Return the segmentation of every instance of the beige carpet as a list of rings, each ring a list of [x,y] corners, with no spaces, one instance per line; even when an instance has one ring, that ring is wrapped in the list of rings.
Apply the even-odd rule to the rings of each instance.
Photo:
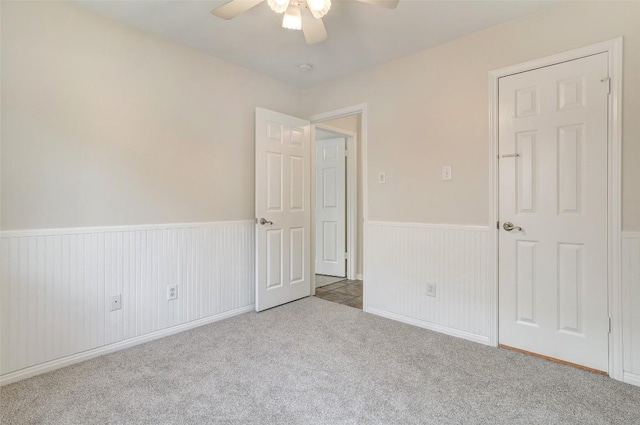
[[[249,313],[82,363],[4,387],[0,391],[0,423],[6,424],[386,424],[640,424],[640,388],[621,383],[600,375],[515,352],[488,347],[375,316],[349,307],[311,297],[260,313]]]

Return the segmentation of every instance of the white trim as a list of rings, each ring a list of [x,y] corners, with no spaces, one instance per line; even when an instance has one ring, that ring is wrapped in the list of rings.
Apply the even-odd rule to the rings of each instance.
[[[629,384],[637,386],[640,386],[640,375],[631,373],[629,372],[624,372],[622,381]]]
[[[70,228],[37,229],[9,230],[0,232],[0,238],[25,237],[43,235],[69,235],[93,233],[138,231],[141,230],[157,230],[179,228],[192,228],[215,225],[222,225],[252,223],[255,221],[248,218],[248,220],[219,221],[209,222],[174,223],[162,224],[121,225],[117,226],[70,227]]]
[[[489,227],[492,228],[499,219],[498,202],[498,169],[497,164],[498,142],[498,82],[499,78],[604,52],[608,53],[609,67],[609,76],[611,80],[611,93],[609,97],[608,190],[608,218],[609,240],[608,253],[609,275],[609,313],[612,320],[612,329],[609,342],[609,374],[613,379],[623,380],[622,319],[621,274],[620,248],[621,244],[621,155],[622,121],[622,53],[623,41],[622,37],[523,63],[495,70],[489,72],[489,91],[490,105],[489,112],[491,145],[490,150],[490,218]],[[498,346],[498,278],[497,269],[498,247],[497,232],[490,232],[490,262],[489,266],[490,278],[494,286],[490,294],[491,321],[489,341],[491,345]]]
[[[621,235],[621,238],[624,239],[640,239],[640,231],[623,231]]]
[[[377,221],[368,221],[365,225],[372,226],[395,227],[418,228],[453,230],[480,231],[484,232],[489,231],[489,227],[485,226],[467,225],[446,224],[428,223],[393,222]]]
[[[486,345],[491,345],[488,337],[467,332],[441,325],[435,324],[390,312],[372,307],[368,307],[363,311],[376,315],[423,328],[448,335],[479,343]]]
[[[365,114],[367,107],[367,103],[358,104],[321,113],[312,115],[309,119],[312,123],[318,123],[324,121],[332,120],[352,115],[355,115],[360,113]]]
[[[362,219],[363,223],[362,230],[362,249],[361,256],[363,260],[363,267],[366,253],[366,228],[365,224],[368,216],[368,191],[367,150],[368,130],[367,103],[362,103],[322,113],[313,115],[308,119],[314,124],[321,122],[344,117],[346,116],[360,114],[360,132],[359,132],[361,151],[359,157],[361,165],[361,178],[362,186],[359,188],[362,192]],[[367,306],[366,285],[364,285],[363,302],[363,307]],[[366,275],[366,271],[363,271],[363,275]]]
[[[327,130],[344,136],[346,140],[347,161],[346,188],[347,203],[346,208],[347,225],[346,246],[348,257],[346,278],[353,280],[357,272],[357,265],[355,260],[357,256],[357,202],[358,196],[357,177],[356,179],[358,154],[357,145],[357,134],[353,132],[321,123],[316,124],[312,124],[312,174],[311,197],[312,204],[311,208],[312,222],[312,226],[315,225],[315,193],[316,189],[315,180],[315,129]],[[312,228],[312,246],[311,253],[312,257],[311,262],[315,263],[315,232]]]
[[[254,305],[253,304],[236,309],[208,317],[140,336],[68,356],[13,372],[0,376],[0,386],[2,386],[77,363],[82,362],[103,355],[128,348],[181,332],[212,323],[238,315],[254,311]]]

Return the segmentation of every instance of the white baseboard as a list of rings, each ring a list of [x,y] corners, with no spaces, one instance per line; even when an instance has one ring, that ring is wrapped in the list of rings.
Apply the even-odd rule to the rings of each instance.
[[[489,337],[474,334],[440,325],[416,319],[390,312],[371,307],[368,307],[363,310],[369,313],[419,327],[452,336],[479,343],[486,345],[490,345]]]
[[[640,386],[640,375],[631,373],[629,372],[624,372],[623,377],[623,382],[636,386]]]
[[[0,386],[6,385],[44,373],[85,361],[96,357],[118,351],[178,333],[245,313],[254,311],[254,305],[250,305],[204,318],[137,337],[83,352],[75,354],[27,368],[13,372],[0,376]]]
[[[356,280],[364,281],[363,280],[363,274],[356,274]]]

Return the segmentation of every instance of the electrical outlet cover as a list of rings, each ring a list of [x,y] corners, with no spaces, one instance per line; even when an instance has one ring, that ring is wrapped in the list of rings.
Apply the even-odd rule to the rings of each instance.
[[[113,311],[120,310],[122,307],[122,300],[121,295],[116,295],[111,297],[111,311]]]
[[[174,300],[178,298],[178,289],[177,285],[171,285],[167,287],[167,300]]]

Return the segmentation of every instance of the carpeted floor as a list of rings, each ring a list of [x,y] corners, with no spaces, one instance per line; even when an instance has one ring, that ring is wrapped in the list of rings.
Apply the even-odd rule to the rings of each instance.
[[[356,309],[312,297],[265,312],[246,314],[89,361],[1,388],[1,424],[170,424],[207,423],[242,424],[640,424],[640,389],[593,373],[513,352],[484,346],[371,315]]]

